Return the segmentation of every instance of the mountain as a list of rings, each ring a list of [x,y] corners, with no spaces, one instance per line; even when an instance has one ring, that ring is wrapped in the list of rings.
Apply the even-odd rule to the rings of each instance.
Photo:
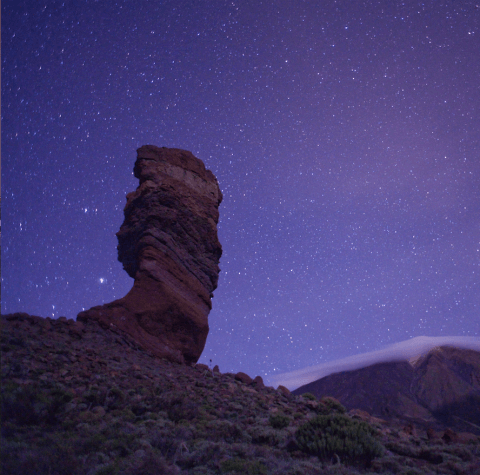
[[[335,398],[294,395],[282,386],[276,389],[264,385],[261,377],[251,378],[243,373],[221,373],[204,365],[188,365],[157,357],[120,328],[105,329],[96,321],[79,322],[62,317],[56,320],[18,313],[1,317],[1,434],[0,455],[2,475],[30,474],[86,475],[229,474],[296,474],[301,475],[377,473],[407,475],[480,475],[480,437],[471,433],[455,433],[450,429],[434,432],[393,420],[381,420],[356,409],[348,412]],[[416,373],[423,376],[415,381],[417,392],[434,407],[438,402],[430,388],[441,388],[445,399],[452,388],[463,387],[469,395],[467,380],[478,355],[445,358],[450,349],[442,349],[418,363]],[[389,379],[399,389],[412,372],[404,363],[396,376]],[[440,367],[453,367],[451,375],[439,382],[438,364],[434,360],[444,361]],[[375,370],[384,380],[395,366],[379,365]]]
[[[299,395],[308,392],[320,397],[327,394],[336,398],[348,409],[360,409],[383,419],[400,423],[412,423],[419,427],[439,429],[449,427],[457,431],[468,431],[480,435],[480,352],[472,350],[445,346],[432,349],[425,355],[410,361],[400,361],[379,363],[360,369],[335,373],[298,388],[292,392]]]

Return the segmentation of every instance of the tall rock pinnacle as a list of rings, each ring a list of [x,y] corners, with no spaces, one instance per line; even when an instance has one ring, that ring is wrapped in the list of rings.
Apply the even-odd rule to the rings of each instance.
[[[218,208],[223,197],[215,177],[191,152],[178,149],[160,148],[148,144],[138,149],[134,172],[140,183],[136,191],[127,194],[127,201],[124,211],[125,219],[118,233],[118,258],[126,271],[134,280],[133,287],[125,297],[105,305],[94,307],[77,315],[80,321],[95,320],[105,327],[115,326],[126,332],[143,347],[157,356],[180,362],[195,363],[203,351],[209,329],[208,324],[208,314],[212,307],[211,299],[217,286],[219,270],[218,265],[222,249],[217,237]]]

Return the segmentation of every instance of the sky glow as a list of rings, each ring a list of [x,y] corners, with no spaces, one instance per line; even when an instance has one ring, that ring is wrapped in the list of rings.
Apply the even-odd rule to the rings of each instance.
[[[478,2],[307,1],[225,1],[191,2],[175,0],[131,2],[3,0],[2,15],[2,313],[21,311],[43,316],[75,318],[80,311],[125,296],[133,282],[117,261],[116,234],[123,220],[125,196],[139,185],[132,172],[137,148],[145,144],[182,148],[195,153],[217,177],[225,199],[220,206],[219,238],[223,248],[220,277],[209,318],[210,332],[200,362],[218,364],[222,372],[243,371],[251,375],[274,375],[374,351],[419,336],[480,337],[480,201],[480,10]]]

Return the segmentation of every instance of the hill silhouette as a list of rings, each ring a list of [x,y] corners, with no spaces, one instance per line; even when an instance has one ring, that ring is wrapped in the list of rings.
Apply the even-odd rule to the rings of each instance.
[[[292,394],[285,388],[265,387],[261,378],[251,378],[242,373],[223,374],[204,365],[181,364],[156,357],[119,329],[104,329],[95,322],[83,323],[65,319],[51,320],[24,314],[2,315],[1,351],[2,403],[2,437],[1,452],[2,474],[128,475],[139,474],[353,474],[361,473],[430,474],[480,474],[480,439],[472,433],[457,433],[449,429],[435,431],[374,417],[364,411],[354,410],[348,412],[335,398]]]

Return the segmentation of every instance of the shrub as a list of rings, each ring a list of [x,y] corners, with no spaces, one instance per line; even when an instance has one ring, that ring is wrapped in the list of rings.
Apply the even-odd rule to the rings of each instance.
[[[123,392],[119,388],[115,387],[113,387],[107,392],[105,400],[105,404],[107,405],[109,409],[118,409],[121,407],[125,400],[125,396]]]
[[[323,397],[321,400],[322,403],[328,407],[330,411],[339,413],[344,414],[346,411],[345,407],[336,399],[332,397]]]
[[[104,466],[95,472],[95,475],[116,475],[118,472],[118,468],[115,463],[113,463]]]
[[[134,465],[128,468],[125,473],[127,475],[156,475],[160,474],[165,475],[174,475],[178,473],[178,471],[175,466],[169,465],[165,458],[158,454],[154,451],[150,450],[146,454],[141,460],[140,465]]]
[[[178,422],[181,420],[191,420],[195,418],[198,414],[198,407],[194,401],[189,400],[185,398],[180,394],[169,394],[164,397],[162,401],[163,405],[166,410],[169,419],[174,422]]]
[[[13,421],[20,425],[35,425],[43,423],[54,424],[58,423],[67,403],[72,400],[72,395],[61,388],[45,389],[36,384],[31,384],[23,386],[8,382],[3,388],[1,402],[1,411],[4,416],[4,421]]]
[[[283,443],[287,435],[286,431],[275,430],[267,426],[257,425],[259,424],[248,427],[247,431],[251,437],[253,443],[258,444],[274,446],[281,445],[279,444]]]
[[[322,460],[328,461],[337,458],[346,463],[369,465],[373,458],[383,453],[383,448],[378,441],[374,438],[375,430],[366,423],[354,420],[343,414],[331,414],[329,415],[319,415],[310,421],[300,426],[295,435],[298,446],[301,450],[308,454],[317,456]]]
[[[282,429],[286,427],[290,424],[290,418],[287,416],[283,414],[276,414],[278,415],[273,415],[269,417],[269,422],[272,427],[276,429]]]
[[[92,388],[87,392],[85,393],[83,397],[85,402],[90,405],[93,406],[99,405],[103,405],[105,400],[106,394],[98,389],[99,388]]]
[[[39,423],[40,419],[40,411],[44,408],[39,404],[38,389],[32,385],[27,385],[23,387],[9,381],[2,387],[1,400],[1,410],[3,421],[11,421],[21,425],[33,425]]]
[[[252,475],[267,475],[267,470],[265,465],[258,461],[249,461],[236,457],[234,458],[223,461],[220,465],[222,473],[236,473]]]
[[[248,434],[244,434],[241,428],[238,424],[225,420],[215,420],[205,423],[205,435],[207,435],[209,440],[218,441],[223,440],[227,442],[233,442],[239,440],[245,439],[245,438],[249,439]]]
[[[203,466],[218,467],[218,460],[225,458],[227,445],[223,443],[212,442],[211,440],[197,439],[194,444],[193,450],[184,457],[182,468],[189,468],[193,467],[197,468]]]
[[[71,445],[69,440],[62,441],[48,440],[48,442],[41,446],[29,444],[28,449],[14,446],[10,443],[2,440],[1,467],[1,471],[2,475],[34,474],[46,474],[73,475],[81,473],[79,462],[75,454],[75,447]]]
[[[316,401],[317,399],[315,395],[309,392],[302,394],[302,397],[309,400]]]

